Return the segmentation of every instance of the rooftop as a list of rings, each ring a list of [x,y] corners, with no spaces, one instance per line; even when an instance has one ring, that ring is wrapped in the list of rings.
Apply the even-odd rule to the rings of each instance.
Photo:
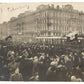
[[[21,13],[17,16],[19,17],[13,17],[9,20],[11,21],[8,21],[8,22],[16,20],[19,18],[21,18],[36,12],[49,9],[52,10],[59,10],[57,11],[61,10],[59,11],[65,11],[74,13],[78,13],[80,15],[84,15],[84,12],[82,11],[75,10],[72,5],[69,4],[65,5],[64,4],[61,8],[58,4],[55,8],[54,4],[50,4],[46,5],[42,4],[43,5],[39,5],[36,9],[35,11],[27,11],[23,13]],[[4,22],[3,21],[3,23],[4,23]]]

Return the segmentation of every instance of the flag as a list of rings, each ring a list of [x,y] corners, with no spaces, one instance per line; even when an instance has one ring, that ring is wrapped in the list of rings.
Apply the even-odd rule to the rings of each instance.
[[[73,40],[76,39],[78,32],[74,31],[76,32],[69,33],[68,35],[65,35],[71,39],[69,40]]]

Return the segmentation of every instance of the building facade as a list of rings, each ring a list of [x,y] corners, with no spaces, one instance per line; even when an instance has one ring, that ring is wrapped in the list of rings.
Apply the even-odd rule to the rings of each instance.
[[[30,42],[32,38],[39,37],[56,37],[65,36],[70,33],[74,31],[78,31],[78,34],[80,34],[84,35],[84,13],[80,11],[74,9],[73,6],[68,4],[69,5],[64,5],[61,7],[59,7],[59,5],[55,7],[54,6],[53,4],[49,5],[42,5],[38,6],[36,10],[32,12],[29,11],[25,11],[27,12],[21,14],[16,18],[14,17],[10,19],[11,20],[7,22],[0,25],[0,27],[3,31],[0,32],[1,36],[5,36],[4,37],[8,35],[12,35],[16,41],[17,38],[17,40],[28,41],[30,40]],[[3,33],[4,31],[5,33],[5,34]]]
[[[55,8],[54,9],[54,5],[49,6],[48,8],[44,8],[44,7],[40,9],[40,8],[39,6],[39,11],[38,15],[39,13],[38,20],[37,25],[38,23],[37,29],[40,33],[40,36],[64,36],[70,33],[70,32],[77,31],[78,31],[79,34],[84,34],[84,23],[83,25],[84,21],[84,13],[78,11],[73,9],[74,8],[70,5],[66,5],[61,8],[58,6]]]

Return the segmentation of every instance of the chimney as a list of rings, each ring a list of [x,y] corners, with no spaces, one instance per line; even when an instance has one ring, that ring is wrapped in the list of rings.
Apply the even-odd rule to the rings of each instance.
[[[51,4],[51,8],[54,8],[54,4]]]
[[[60,7],[58,4],[56,8],[59,9]]]

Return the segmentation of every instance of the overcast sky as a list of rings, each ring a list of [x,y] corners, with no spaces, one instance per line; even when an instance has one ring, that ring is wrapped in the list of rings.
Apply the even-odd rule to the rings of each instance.
[[[4,4],[0,3],[0,23],[3,23],[5,21],[9,21],[11,17],[17,17],[17,15],[21,14],[19,13],[24,13],[26,11],[30,11],[31,9],[31,11],[35,10],[37,6],[42,4],[46,5],[50,3],[2,3]],[[84,11],[84,3],[57,3],[53,2],[55,3],[51,3],[49,4],[54,4],[55,6],[58,5],[63,6],[61,5],[71,4],[74,8],[75,9],[76,9],[80,11]]]

